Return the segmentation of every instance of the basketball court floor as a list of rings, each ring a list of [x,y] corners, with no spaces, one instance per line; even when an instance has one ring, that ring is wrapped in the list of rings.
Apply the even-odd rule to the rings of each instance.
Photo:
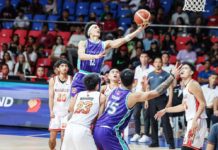
[[[43,129],[44,130],[26,128],[10,127],[0,126],[0,150],[48,150],[48,143],[49,133],[47,130]],[[129,146],[131,150],[159,150],[168,149],[167,145],[164,139],[165,138],[159,138],[159,140],[160,148],[149,148],[148,145],[151,142],[140,144],[136,142],[129,143]],[[182,139],[175,139],[175,143],[177,148],[181,147],[182,141]],[[57,148],[55,149],[59,150],[60,144],[60,136],[58,136],[57,144]]]

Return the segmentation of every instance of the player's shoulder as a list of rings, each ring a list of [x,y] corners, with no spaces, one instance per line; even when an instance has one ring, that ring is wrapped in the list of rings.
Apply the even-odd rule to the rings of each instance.
[[[198,81],[192,79],[189,83],[188,85],[188,89],[191,91],[195,91],[196,90],[201,89],[201,87],[199,83],[200,82],[196,82]]]

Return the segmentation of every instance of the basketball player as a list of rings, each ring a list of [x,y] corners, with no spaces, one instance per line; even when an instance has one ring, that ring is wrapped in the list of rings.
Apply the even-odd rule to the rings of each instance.
[[[171,74],[167,80],[154,90],[147,92],[139,92],[131,93],[132,85],[133,87],[134,77],[134,72],[129,69],[126,69],[122,71],[120,76],[121,78],[121,87],[114,89],[107,100],[107,106],[104,112],[101,117],[97,120],[94,130],[94,136],[95,142],[99,150],[129,150],[128,146],[123,139],[121,135],[121,134],[128,124],[128,123],[133,112],[133,107],[139,102],[144,102],[147,100],[152,99],[162,94],[165,90],[171,84],[175,77],[178,73],[180,68],[176,65],[175,69],[173,69]]]
[[[69,69],[68,65],[70,64],[65,60],[60,59],[56,64],[58,69],[59,74],[58,75],[51,78],[49,82],[49,100],[50,118],[50,122],[49,127],[50,133],[49,146],[51,150],[54,150],[56,145],[56,139],[57,133],[61,131],[61,136],[63,139],[63,129],[61,121],[68,113],[69,104],[70,100],[70,92],[72,80],[71,76],[70,76],[67,74]]]
[[[185,111],[185,114],[187,122],[187,131],[186,131],[183,143],[182,149],[202,149],[204,143],[204,139],[207,129],[207,125],[206,118],[207,118],[205,110],[206,103],[203,94],[202,90],[198,82],[192,79],[192,75],[194,74],[195,69],[193,65],[189,63],[185,62],[182,66],[181,73],[180,71],[180,76],[184,85],[183,94],[183,100],[182,104],[173,107],[169,107],[162,110],[157,113],[156,113],[155,117],[156,119],[160,119],[165,113],[173,113]]]
[[[92,72],[96,73],[100,73],[100,71],[104,58],[105,55],[110,49],[117,48],[134,38],[148,26],[148,22],[146,22],[139,27],[138,29],[122,38],[121,38],[114,40],[100,41],[101,31],[98,25],[94,22],[89,22],[85,27],[85,34],[88,40],[84,41],[80,41],[78,45],[78,62],[77,67],[79,71],[79,72],[75,74],[72,85],[71,97],[77,95],[75,94],[81,91],[85,91],[85,87],[82,81],[85,75],[90,73]]]
[[[116,88],[119,86],[120,77],[120,73],[118,69],[112,68],[114,69],[111,69],[108,76],[109,82],[109,84],[107,84],[101,87],[101,93],[105,95],[107,97],[109,97],[110,93]]]
[[[100,78],[98,74],[89,74],[84,77],[84,84],[87,90],[88,91],[83,91],[79,93],[75,96],[71,102],[70,107],[69,109],[72,114],[72,118],[68,121],[67,126],[65,132],[62,148],[62,150],[97,150],[91,131],[91,125],[98,115],[102,114],[103,110],[104,110],[105,106],[106,97],[104,95],[97,91],[99,87],[98,88],[99,81],[100,83]]]

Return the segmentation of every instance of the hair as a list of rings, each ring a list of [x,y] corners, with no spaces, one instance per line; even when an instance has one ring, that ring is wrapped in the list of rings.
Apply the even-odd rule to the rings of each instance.
[[[54,65],[54,67],[58,67],[62,64],[67,64],[69,68],[70,64],[67,60],[63,59],[59,59],[59,61],[58,59]]]
[[[134,80],[134,72],[132,70],[128,69],[124,69],[121,73],[120,76],[122,84],[127,87],[133,84]]]
[[[193,72],[195,72],[196,68],[195,67],[192,63],[188,62],[183,62],[182,65],[188,65]]]
[[[12,60],[11,56],[9,52],[5,52],[3,55],[3,62],[6,63],[5,60],[5,58],[4,58],[7,53],[9,56],[9,60]]]
[[[87,90],[95,90],[96,86],[100,83],[101,80],[98,74],[94,73],[90,74],[89,74],[84,77],[83,81],[85,86]]]
[[[150,57],[148,53],[148,52],[143,51],[141,54],[142,56],[144,54],[148,56],[149,57]]]
[[[84,30],[84,31],[86,38],[89,38],[88,31],[91,26],[95,24],[97,25],[97,23],[95,22],[90,22],[86,24]]]
[[[57,45],[57,39],[60,38],[61,40],[61,44],[64,45],[64,42],[62,36],[58,35],[56,38],[55,45]]]
[[[170,54],[168,52],[164,51],[163,51],[161,56],[165,55],[166,54],[169,58],[170,56]]]
[[[155,62],[156,59],[160,59],[162,63],[162,58],[160,57],[155,57],[154,60]]]

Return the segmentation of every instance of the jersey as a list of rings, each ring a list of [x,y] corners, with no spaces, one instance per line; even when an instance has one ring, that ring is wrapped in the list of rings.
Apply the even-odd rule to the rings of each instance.
[[[71,92],[71,96],[75,96],[78,93],[82,91],[85,91],[86,89],[83,83],[83,79],[86,74],[89,74],[93,72],[96,73],[100,73],[100,70],[103,63],[104,57],[102,57],[102,58],[90,60],[80,60],[78,57],[77,69],[78,67],[79,72],[75,74],[75,75],[73,79],[72,87]],[[99,54],[104,51],[105,48],[104,43],[103,41],[95,42],[88,40],[86,40],[86,44],[85,53],[86,54],[96,55]]]
[[[110,94],[111,94],[114,89],[117,89],[115,88],[110,88],[110,85],[106,85],[106,88],[103,94],[108,98]]]
[[[107,106],[104,113],[102,115],[97,121],[96,124],[96,126],[101,126],[105,127],[110,128],[116,131],[121,132],[125,129],[128,124],[129,121],[133,111],[133,109],[129,109],[127,106],[127,100],[128,96],[131,92],[130,90],[121,88],[119,87],[120,88],[116,88],[110,95],[107,102]]]
[[[54,102],[53,111],[55,114],[56,115],[61,116],[65,116],[68,112],[69,105],[70,101],[70,96],[71,82],[71,78],[72,77],[68,76],[67,81],[63,82],[63,83],[60,81],[58,76],[55,76],[54,79],[55,83],[54,84]]]
[[[85,126],[89,128],[90,128],[91,124],[98,114],[100,105],[100,92],[94,91],[92,92],[85,91],[78,93],[76,100],[72,117],[69,121],[69,123],[77,124]]]
[[[78,59],[78,64],[77,68],[82,72],[91,72],[100,73],[100,70],[104,59],[102,56],[102,58],[90,60],[82,60]],[[86,42],[85,54],[97,55],[104,51],[105,48],[104,43],[103,41],[95,42],[88,40]]]
[[[187,87],[183,89],[183,101],[185,104],[185,111],[186,121],[192,120],[195,116],[196,112],[198,111],[199,103],[193,94],[189,92],[188,88]],[[201,113],[200,118],[207,118],[207,116],[205,110],[204,110],[202,114]]]

